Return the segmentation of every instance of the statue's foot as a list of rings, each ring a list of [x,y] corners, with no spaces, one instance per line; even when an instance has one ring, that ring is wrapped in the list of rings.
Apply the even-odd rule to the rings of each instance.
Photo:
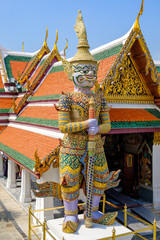
[[[92,213],[92,221],[95,223],[105,225],[110,225],[114,224],[115,220],[116,216],[117,218],[118,212],[109,213],[105,214],[100,213],[102,212],[96,211]],[[85,213],[84,214],[84,218],[86,218]]]
[[[72,221],[68,220],[69,221],[65,221],[63,222],[62,231],[66,233],[72,233],[76,232],[77,228],[78,228],[79,220],[77,220],[77,222]]]
[[[96,219],[95,220],[92,216],[92,221],[95,223],[105,225],[110,225],[114,224],[115,220],[116,216],[117,218],[118,212],[114,212],[112,213],[108,213],[101,216],[100,218]]]

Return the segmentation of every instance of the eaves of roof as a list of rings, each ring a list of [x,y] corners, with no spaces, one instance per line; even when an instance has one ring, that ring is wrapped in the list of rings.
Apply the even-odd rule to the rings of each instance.
[[[54,138],[35,133],[31,132],[21,129],[11,127],[7,127],[0,135],[0,150],[4,152],[9,156],[15,161],[21,165],[34,174],[35,174],[33,169],[35,164],[35,161],[34,154],[37,149],[39,157],[42,159],[50,152],[55,148],[56,148],[59,142],[59,140]]]

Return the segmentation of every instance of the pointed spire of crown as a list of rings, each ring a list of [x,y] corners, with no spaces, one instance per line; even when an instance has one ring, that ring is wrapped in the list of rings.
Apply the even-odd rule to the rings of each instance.
[[[76,33],[79,40],[79,42],[77,48],[78,50],[75,56],[72,58],[71,63],[81,63],[85,62],[92,63],[96,64],[97,63],[94,59],[92,55],[90,54],[89,49],[90,47],[88,43],[86,30],[83,19],[82,15],[80,10],[79,10],[76,22],[76,25],[74,27]]]

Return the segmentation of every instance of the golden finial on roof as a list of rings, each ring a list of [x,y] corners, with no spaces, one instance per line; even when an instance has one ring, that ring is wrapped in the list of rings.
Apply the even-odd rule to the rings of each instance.
[[[141,14],[142,16],[143,12],[143,8],[144,0],[142,0],[141,7],[141,8],[136,19],[134,26],[134,30],[139,29],[140,29],[139,22],[139,18]]]
[[[58,35],[58,30],[56,30],[56,38],[55,43],[53,49],[53,51],[57,51],[57,47]]]
[[[67,42],[65,47],[63,51],[64,53],[64,58],[66,58],[66,54],[65,51],[68,47],[68,39],[66,39]]]
[[[22,52],[24,52],[24,40],[22,43]]]
[[[71,63],[75,63],[75,62],[79,63],[86,62],[86,61],[92,63],[96,63],[96,62],[93,57],[90,53],[88,49],[90,48],[88,43],[86,30],[83,19],[82,15],[80,10],[79,10],[76,22],[76,25],[74,27],[76,33],[79,40],[79,42],[77,48],[78,50],[75,56],[72,58]]]
[[[44,45],[47,46],[47,42],[48,34],[48,27],[46,25],[46,34],[45,38]]]

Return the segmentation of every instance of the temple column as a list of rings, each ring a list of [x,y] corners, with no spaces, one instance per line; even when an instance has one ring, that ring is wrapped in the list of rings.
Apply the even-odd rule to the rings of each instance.
[[[31,197],[31,186],[30,173],[24,169],[22,169],[21,182],[21,189],[20,198],[20,202],[25,203],[31,202],[32,198]]]
[[[3,177],[3,157],[0,151],[0,177]]]
[[[152,175],[153,193],[153,200],[154,208],[158,210],[160,210],[160,171],[159,173],[160,167],[160,132],[155,132],[154,135],[153,148],[152,165]]]
[[[46,172],[43,173],[40,179],[37,179],[37,183],[41,183],[45,181],[48,181],[59,182],[59,168],[54,168],[50,167],[50,169]],[[54,197],[47,197],[45,198],[36,198],[36,205],[35,210],[43,209],[52,208],[54,207],[53,198]],[[44,211],[38,212],[36,213],[36,217],[41,221],[42,221],[43,223],[44,219],[49,220],[54,218],[54,211],[52,210],[48,211]]]
[[[10,160],[8,160],[8,173],[7,184],[7,188],[15,188],[17,187],[16,180],[16,163],[14,161]]]

